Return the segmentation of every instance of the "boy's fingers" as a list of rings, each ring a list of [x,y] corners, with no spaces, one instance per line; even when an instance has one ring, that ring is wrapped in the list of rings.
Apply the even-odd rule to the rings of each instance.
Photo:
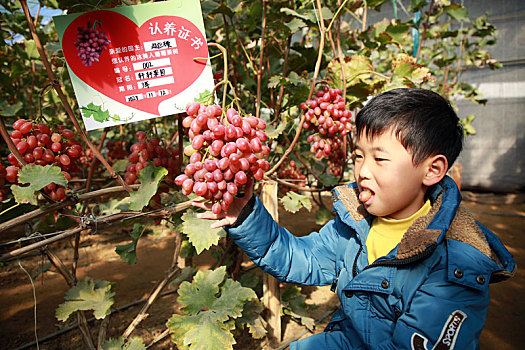
[[[223,219],[218,221],[213,222],[210,226],[210,228],[220,228],[224,226],[234,224],[232,223],[236,220],[232,220],[232,218],[229,218],[227,217]]]
[[[219,221],[213,222],[210,226],[210,228],[215,229],[215,228],[219,228],[224,227],[222,226],[229,224],[227,223],[222,222],[226,220],[221,220]]]
[[[197,201],[193,201],[191,202],[192,206],[194,206],[202,209],[209,210],[207,211],[211,210],[212,204],[210,203],[201,202]]]
[[[218,215],[211,212],[204,212],[202,213],[198,213],[196,216],[197,218],[202,219],[215,220],[222,219],[226,216],[222,215]]]

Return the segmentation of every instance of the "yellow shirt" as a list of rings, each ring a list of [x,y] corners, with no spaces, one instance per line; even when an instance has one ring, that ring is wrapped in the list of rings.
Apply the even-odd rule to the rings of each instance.
[[[366,245],[368,253],[368,260],[370,264],[378,258],[386,255],[399,244],[404,234],[417,218],[427,215],[431,208],[430,200],[427,200],[423,206],[418,211],[408,218],[398,220],[379,217],[374,217],[370,231],[366,241]]]

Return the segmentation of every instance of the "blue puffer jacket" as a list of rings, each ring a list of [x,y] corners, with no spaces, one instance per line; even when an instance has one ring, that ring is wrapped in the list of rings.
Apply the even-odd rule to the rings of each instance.
[[[318,231],[300,238],[294,236],[275,222],[257,198],[251,211],[241,224],[228,229],[230,235],[255,263],[280,280],[293,283],[312,285],[332,285],[336,289],[341,305],[324,332],[291,344],[291,349],[474,349],[478,348],[478,339],[484,324],[489,302],[489,282],[497,282],[508,278],[514,273],[515,263],[511,255],[496,236],[476,221],[466,208],[460,205],[461,196],[453,180],[446,176],[441,182],[427,191],[433,206],[429,214],[416,220],[404,235],[399,245],[387,255],[369,263],[365,244],[372,218],[358,200],[358,191],[355,184],[335,188],[333,192],[336,217]]]

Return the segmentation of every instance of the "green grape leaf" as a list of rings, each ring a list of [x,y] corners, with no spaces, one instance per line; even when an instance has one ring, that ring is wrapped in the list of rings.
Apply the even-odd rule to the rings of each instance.
[[[14,104],[10,105],[5,102],[6,101],[1,101],[0,104],[0,115],[4,116],[5,117],[16,116],[21,108],[23,107],[23,103],[20,101]]]
[[[123,336],[118,338],[111,338],[102,345],[102,350],[145,350],[146,347],[141,338],[137,337],[129,338],[127,344]]]
[[[226,236],[226,232],[222,228],[210,229],[210,221],[208,220],[197,218],[195,212],[188,210],[182,217],[182,232],[187,235],[189,240],[196,250],[197,254],[199,254],[204,250],[218,243],[219,239]]]
[[[300,19],[305,20],[310,22],[311,20],[311,18],[307,15],[291,9],[289,8],[284,7],[280,9],[280,11],[288,15],[293,16]]]
[[[25,51],[29,59],[39,59],[40,57],[36,44],[34,40],[26,40],[25,43]]]
[[[249,331],[255,339],[260,339],[266,336],[267,332],[266,327],[267,327],[267,323],[261,315],[264,310],[262,303],[256,299],[252,299],[245,304],[242,312],[242,316],[236,319],[236,324],[247,325],[249,329]]]
[[[280,84],[281,84],[283,79],[281,74],[279,74],[271,77],[269,80],[267,87],[271,89],[275,88]]]
[[[254,320],[247,323],[248,327],[249,327],[249,331],[255,339],[260,339],[265,337],[267,333],[266,326],[267,328],[267,323],[264,319],[263,317],[259,316],[258,317],[254,319]]]
[[[292,84],[295,86],[297,86],[305,82],[305,79],[298,75],[296,72],[292,71],[287,77],[287,80]]]
[[[183,316],[174,314],[167,322],[167,326],[170,330],[172,339],[180,349],[201,350],[218,350],[233,349],[232,345],[236,343],[232,334],[226,324],[222,324],[215,322],[210,312],[203,312],[197,315]]]
[[[112,164],[112,166],[113,170],[118,173],[124,173],[126,168],[127,164],[129,164],[129,160],[127,159],[120,159],[116,161]]]
[[[410,3],[409,11],[414,12],[418,11],[419,10],[426,5],[427,5],[427,0],[411,0]]]
[[[126,345],[124,346],[123,350],[145,350],[147,349],[141,338],[137,337],[134,337],[129,339]]]
[[[247,271],[240,276],[238,280],[242,285],[242,286],[256,290],[257,290],[259,285],[262,285],[261,279],[257,274],[252,271]]]
[[[212,0],[205,0],[201,2],[201,7],[203,14],[208,15],[213,11],[220,7],[220,4]]]
[[[116,250],[115,248],[116,253],[120,256],[122,260],[130,265],[134,265],[137,261],[136,250],[139,238],[141,237],[145,230],[145,226],[136,222],[130,235],[133,240],[129,243],[122,245],[117,245]]]
[[[48,185],[52,183],[66,187],[67,185],[67,181],[65,177],[61,172],[61,170],[58,166],[52,165],[40,166],[42,165],[25,165],[19,172],[18,181],[23,184],[29,184],[29,186],[23,187],[16,185],[12,185],[11,188],[17,203],[29,203],[37,206],[37,201],[36,192]]]
[[[226,267],[223,266],[215,270],[200,271],[196,274],[192,283],[187,282],[183,282],[179,288],[178,292],[179,296],[178,301],[181,305],[183,311],[189,314],[198,313],[204,307],[210,309],[215,299],[215,295],[219,292],[219,285],[224,279],[226,275]]]
[[[143,209],[148,204],[150,200],[156,193],[158,189],[159,184],[162,180],[168,173],[168,170],[162,167],[156,167],[151,165],[142,169],[139,174],[138,178],[141,184],[140,188],[136,191],[130,193],[130,210],[135,210],[139,211]]]
[[[271,139],[275,139],[279,137],[279,136],[284,130],[286,126],[286,123],[278,123],[277,127],[272,126],[274,125],[268,124],[265,130],[266,135]]]
[[[371,83],[371,76],[374,69],[370,58],[362,55],[354,55],[352,56],[345,56],[342,66],[338,58],[331,60],[328,64],[327,69],[330,79],[335,85],[337,87],[343,88],[341,69],[345,71],[344,72],[347,87],[358,84],[362,82]]]
[[[308,196],[300,195],[290,190],[285,196],[280,199],[281,202],[286,210],[292,213],[295,213],[303,207],[309,211],[313,208],[310,200]]]
[[[449,16],[454,19],[461,22],[463,21],[467,22],[469,21],[468,16],[468,10],[462,6],[458,4],[452,4],[448,6],[445,6],[444,8]]]
[[[474,135],[476,134],[476,130],[472,124],[473,120],[475,119],[475,115],[471,114],[468,117],[460,119],[460,123],[461,123],[463,127],[463,131],[465,136],[470,135]]]
[[[283,24],[289,29],[291,33],[294,33],[306,26],[306,25],[303,20],[302,20],[298,18],[293,18],[292,20]]]
[[[324,186],[333,186],[337,185],[339,179],[332,174],[323,174],[319,176],[319,177]]]
[[[111,338],[102,345],[102,349],[105,350],[121,350],[125,343],[125,342],[124,338],[120,337],[118,338]]]
[[[301,324],[305,326],[311,331],[315,328],[315,320],[309,316],[309,310],[312,306],[305,303],[306,297],[305,295],[301,293],[301,288],[295,285],[287,285],[281,296],[283,311],[287,314],[300,321]]]
[[[227,278],[223,285],[227,267],[223,266],[215,270],[200,271],[196,274],[192,283],[183,282],[178,289],[179,296],[178,301],[181,305],[181,310],[188,315],[179,315],[175,314],[167,321],[167,326],[172,334],[173,341],[180,347],[192,349],[231,349],[235,341],[230,331],[235,328],[234,323],[230,322],[231,318],[241,317],[245,301],[258,298],[253,290],[244,287],[238,282]]]
[[[325,224],[333,218],[332,212],[324,206],[322,206],[316,211],[315,216],[315,220],[316,224],[320,225],[324,225]]]
[[[110,308],[114,302],[112,289],[112,285],[109,281],[95,280],[88,278],[80,281],[66,293],[65,302],[59,305],[55,314],[56,318],[61,321],[66,321],[72,313],[81,310],[93,310],[95,318],[99,319],[103,319],[106,315],[110,314]]]
[[[123,212],[129,210],[130,201],[130,197],[126,197],[121,200],[117,199],[111,200],[107,202],[103,203],[99,203],[98,202],[97,207],[99,211],[99,215],[111,215],[117,213]]]
[[[242,311],[246,300],[257,298],[257,296],[253,290],[242,286],[240,282],[227,279],[221,289],[221,296],[215,300],[213,304],[213,309],[219,317],[221,316],[226,318],[231,317],[236,318],[242,316]]]
[[[409,29],[409,26],[405,24],[392,24],[387,27],[385,31],[392,39],[394,41],[399,42],[397,43],[402,43],[405,38],[406,40],[407,33]]]

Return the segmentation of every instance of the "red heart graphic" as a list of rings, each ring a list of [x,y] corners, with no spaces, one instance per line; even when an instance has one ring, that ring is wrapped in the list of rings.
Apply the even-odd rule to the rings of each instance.
[[[194,60],[195,57],[208,57],[208,47],[201,31],[189,20],[176,16],[160,16],[152,18],[139,27],[130,19],[116,12],[101,10],[86,13],[73,20],[65,30],[62,41],[63,52],[70,69],[85,83],[109,98],[139,110],[160,116],[158,107],[161,102],[176,95],[184,90],[198,78],[206,66],[206,60]],[[98,60],[87,66],[80,56],[75,42],[83,41],[78,38],[79,29],[83,27],[93,28],[107,35],[110,42],[100,53]]]

